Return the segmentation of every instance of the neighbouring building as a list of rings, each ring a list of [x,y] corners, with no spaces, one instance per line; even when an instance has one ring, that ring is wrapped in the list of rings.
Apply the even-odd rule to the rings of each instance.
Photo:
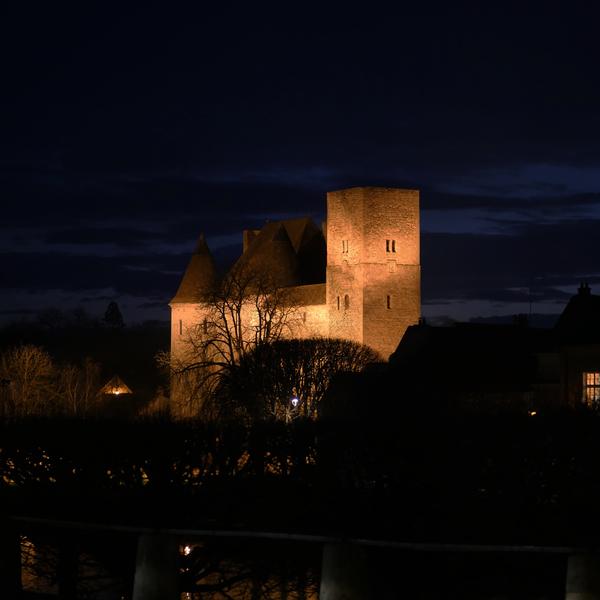
[[[419,405],[433,407],[470,407],[486,411],[513,408],[535,414],[547,409],[584,406],[600,410],[600,296],[594,295],[587,284],[582,284],[577,293],[570,299],[553,328],[546,329],[530,327],[525,317],[516,317],[514,324],[494,324],[460,323],[445,327],[430,326],[424,322],[408,328],[397,349],[390,358],[390,381],[402,381],[402,395]]]

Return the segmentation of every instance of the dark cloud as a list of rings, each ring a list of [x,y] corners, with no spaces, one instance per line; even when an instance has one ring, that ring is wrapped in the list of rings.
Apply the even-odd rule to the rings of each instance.
[[[583,278],[593,283],[600,280],[600,246],[595,242],[600,225],[600,219],[567,221],[551,224],[521,224],[509,235],[424,233],[422,243],[423,295],[428,302],[434,302],[438,299],[480,299],[501,302],[527,301],[531,290],[541,301],[564,301],[567,295],[558,288],[566,286],[574,290]]]
[[[120,257],[84,256],[60,253],[1,253],[0,262],[3,266],[0,288],[7,290],[21,289],[32,292],[50,290],[81,292],[88,290],[111,288],[118,294],[127,294],[140,297],[159,294],[164,296],[166,300],[176,291],[181,273],[189,259],[189,255],[147,255]]]
[[[82,227],[74,229],[62,229],[50,232],[45,237],[44,242],[51,244],[61,244],[94,245],[107,244],[121,246],[138,246],[141,244],[158,240],[162,237],[160,233],[151,231],[129,228],[101,228]]]
[[[550,195],[546,194],[526,195],[514,194],[514,188],[519,186],[506,186],[513,194],[495,195],[480,193],[458,193],[442,192],[436,189],[426,188],[421,192],[422,202],[422,208],[428,210],[478,210],[493,213],[516,213],[530,217],[547,214],[562,217],[589,209],[600,208],[600,192],[560,194]],[[565,186],[555,186],[561,188]]]

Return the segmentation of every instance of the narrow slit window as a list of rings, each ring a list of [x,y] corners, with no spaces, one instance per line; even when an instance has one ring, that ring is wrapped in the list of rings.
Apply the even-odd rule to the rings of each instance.
[[[395,253],[396,251],[396,247],[395,240],[392,240],[392,252]]]
[[[390,253],[390,240],[388,239],[386,239],[386,252]]]
[[[350,302],[349,295],[346,294],[344,297],[344,309],[347,310],[348,310],[350,306]]]
[[[389,295],[387,295],[386,300],[387,309],[391,309],[391,296]]]
[[[307,318],[306,312],[303,312],[302,315],[302,322],[305,323],[306,323],[306,316]]]
[[[347,240],[343,240],[342,243],[342,253],[347,254],[349,250],[349,241]]]
[[[340,298],[341,297],[337,296],[337,310],[340,310]]]
[[[204,319],[203,322],[203,331],[205,334],[208,333],[208,323],[207,319]]]
[[[179,321],[179,335],[182,335],[183,331],[183,323],[181,318]]]

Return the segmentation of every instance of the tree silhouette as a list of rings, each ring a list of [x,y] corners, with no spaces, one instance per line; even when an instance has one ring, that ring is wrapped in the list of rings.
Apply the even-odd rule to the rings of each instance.
[[[111,301],[108,305],[103,320],[106,325],[113,328],[123,328],[125,325],[121,312],[116,301]]]

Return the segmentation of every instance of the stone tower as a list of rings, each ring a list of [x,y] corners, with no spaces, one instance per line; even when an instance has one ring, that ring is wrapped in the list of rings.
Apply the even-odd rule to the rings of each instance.
[[[420,315],[420,263],[419,192],[415,190],[371,187],[358,187],[327,193],[327,254],[326,299],[329,318],[329,336],[355,340],[376,349],[385,360],[395,350],[407,327],[418,322]]]

